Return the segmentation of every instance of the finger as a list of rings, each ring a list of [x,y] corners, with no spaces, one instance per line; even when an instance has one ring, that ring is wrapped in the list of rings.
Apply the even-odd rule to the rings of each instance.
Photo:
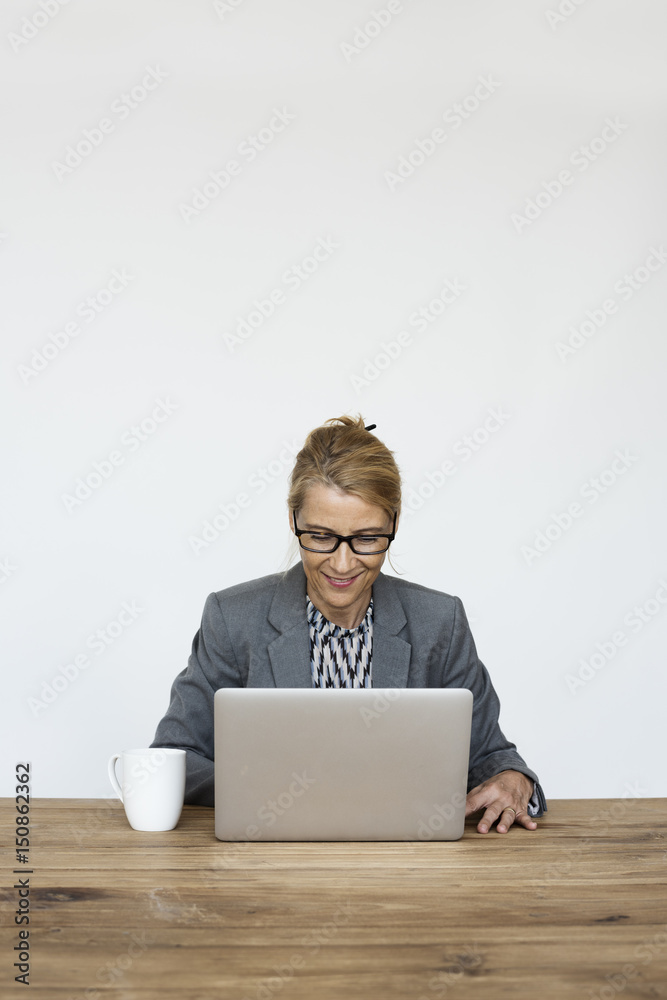
[[[468,792],[466,799],[466,808],[465,815],[467,816],[491,805],[495,796],[489,794],[489,789],[483,789],[481,785]]]
[[[511,807],[505,807],[502,812],[498,823],[497,830],[500,833],[507,833],[512,824],[514,823],[517,816],[515,810]]]
[[[500,814],[500,803],[497,790],[478,785],[478,787],[470,790],[466,796],[466,817],[474,812],[478,812],[482,809],[490,808],[496,804]]]
[[[478,802],[477,797],[472,794],[474,793],[469,793],[466,800],[465,816],[467,817],[483,808],[486,804],[483,800]]]
[[[501,813],[501,807],[489,806],[485,811],[477,827],[478,832],[483,834],[487,833],[490,828],[499,817]]]
[[[536,829],[538,825],[532,817],[525,811],[520,811],[516,814],[515,822],[527,829],[533,830]]]

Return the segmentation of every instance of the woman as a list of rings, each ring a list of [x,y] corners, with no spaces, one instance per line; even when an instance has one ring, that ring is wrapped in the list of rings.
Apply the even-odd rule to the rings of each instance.
[[[173,682],[170,707],[158,726],[153,746],[187,749],[186,803],[214,806],[213,755],[213,696],[219,687],[468,687],[474,697],[466,814],[484,810],[476,829],[486,834],[496,821],[498,833],[506,833],[514,823],[533,830],[546,805],[539,781],[498,727],[499,703],[486,669],[479,660],[460,599],[380,573],[386,554],[396,532],[401,508],[401,481],[393,455],[358,419],[343,416],[313,430],[296,458],[288,499],[290,529],[299,540],[301,561],[286,572],[243,583],[208,596],[188,666]]]

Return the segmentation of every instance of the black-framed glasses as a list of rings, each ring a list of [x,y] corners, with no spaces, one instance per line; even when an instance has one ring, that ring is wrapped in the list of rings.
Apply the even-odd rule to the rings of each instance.
[[[387,551],[395,536],[397,513],[395,513],[391,534],[359,534],[348,536],[343,536],[330,532],[317,531],[298,529],[296,522],[296,511],[293,511],[294,527],[294,532],[298,539],[300,546],[308,551],[323,553],[332,553],[345,541],[356,555],[371,555],[380,554]]]

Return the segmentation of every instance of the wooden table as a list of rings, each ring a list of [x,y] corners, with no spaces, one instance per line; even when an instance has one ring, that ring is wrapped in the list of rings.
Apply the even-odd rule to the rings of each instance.
[[[176,830],[163,833],[133,832],[118,800],[36,800],[32,801],[29,865],[15,861],[14,800],[0,799],[6,876],[2,897],[3,996],[28,996],[58,1000],[101,1000],[108,996],[130,1000],[390,1000],[540,998],[602,1000],[667,997],[667,799],[553,800],[536,833],[513,828],[508,835],[479,835],[470,822],[461,841],[450,843],[396,843],[222,844],[214,838],[212,809],[186,807]],[[11,886],[29,880],[30,993],[14,980],[20,927],[12,923],[21,891]]]

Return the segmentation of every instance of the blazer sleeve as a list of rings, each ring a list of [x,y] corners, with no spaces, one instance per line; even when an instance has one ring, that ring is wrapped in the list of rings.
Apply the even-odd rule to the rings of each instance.
[[[222,687],[241,687],[243,684],[222,609],[216,594],[212,592],[206,600],[200,628],[194,639],[187,667],[176,678],[172,686],[168,710],[158,725],[152,746],[186,749],[186,775],[185,804],[214,806],[214,739],[213,708],[215,691]]]
[[[547,807],[545,797],[536,773],[529,768],[517,750],[516,745],[507,740],[499,726],[500,703],[486,668],[478,657],[475,645],[461,600],[454,597],[455,608],[451,640],[443,669],[442,686],[468,688],[473,693],[473,709],[468,784],[468,790],[506,769],[517,770],[534,781],[534,790],[529,809],[531,816],[541,816]]]

